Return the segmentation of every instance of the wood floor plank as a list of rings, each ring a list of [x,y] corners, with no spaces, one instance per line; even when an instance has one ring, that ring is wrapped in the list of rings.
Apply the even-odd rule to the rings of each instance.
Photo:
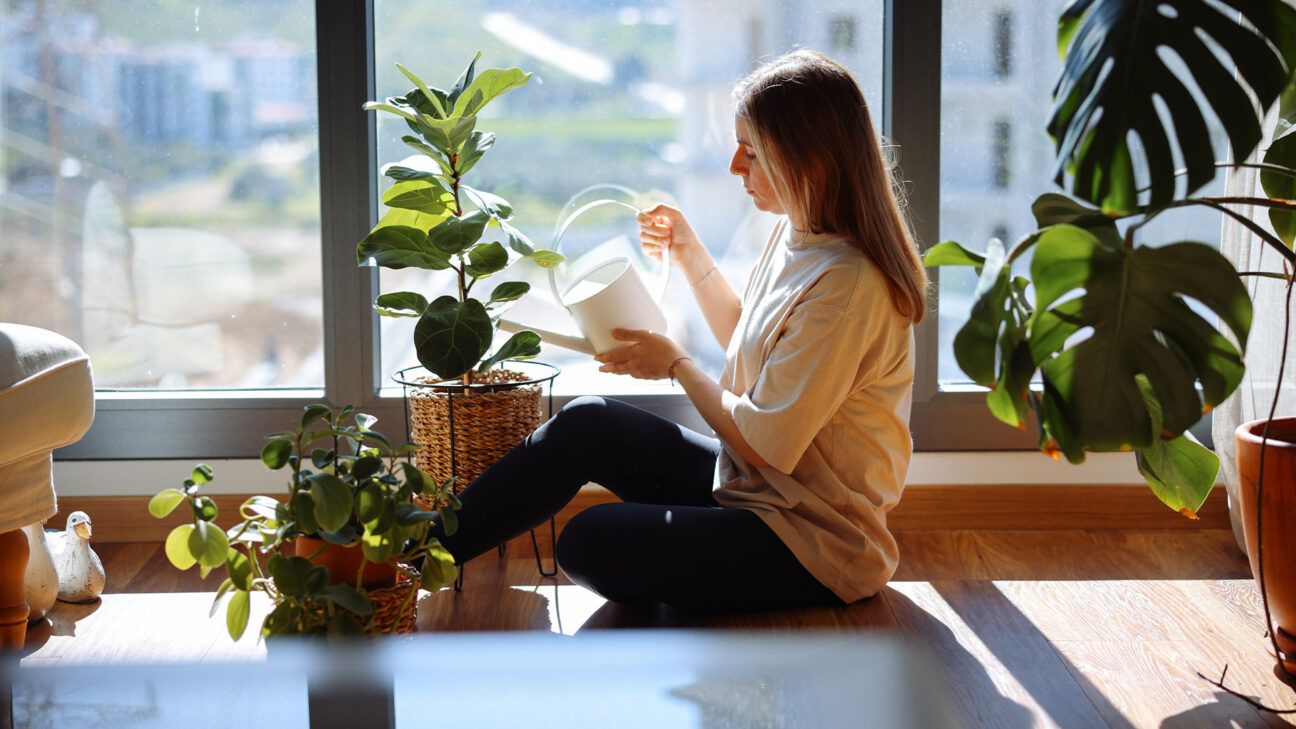
[[[1209,686],[1197,678],[1190,667],[1194,655],[1184,651],[1184,643],[1176,641],[1078,640],[1054,642],[1055,647],[1079,676],[1084,678],[1083,684],[1110,727],[1174,727],[1210,729],[1217,727],[1266,727],[1267,722],[1242,701],[1218,692],[1213,694],[1205,690]]]
[[[992,645],[982,641],[978,633],[965,624],[934,584],[922,582],[894,583],[885,590],[886,598],[904,634],[916,645],[922,646],[935,664],[954,711],[968,727],[1000,728],[1074,726],[1100,726],[1104,723],[1090,705],[1086,723],[1061,724],[1033,695],[1030,687],[1000,659]],[[1070,701],[1076,712],[1084,713],[1083,705]],[[1068,675],[1073,695],[1080,691]],[[946,593],[957,588],[946,586]]]
[[[949,579],[986,579],[991,572],[977,549],[975,540],[970,531],[903,531],[895,533],[899,551],[899,564],[892,580],[899,581]]]

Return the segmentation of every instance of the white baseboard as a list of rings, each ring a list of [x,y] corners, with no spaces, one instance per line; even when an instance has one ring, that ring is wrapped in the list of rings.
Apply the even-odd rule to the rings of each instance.
[[[1093,454],[1081,465],[1054,461],[1037,452],[999,451],[976,452],[922,452],[914,455],[907,480],[909,486],[933,485],[1038,484],[1133,484],[1142,482],[1131,453]],[[54,463],[54,483],[59,496],[151,495],[164,488],[179,486],[189,475],[195,460],[123,460],[119,461],[58,461]],[[284,472],[270,472],[256,459],[207,460],[217,478],[203,490],[215,494],[286,493]]]

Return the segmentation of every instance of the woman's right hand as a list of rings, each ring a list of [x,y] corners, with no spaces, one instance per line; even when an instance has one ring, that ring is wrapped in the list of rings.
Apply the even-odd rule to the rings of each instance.
[[[638,212],[637,220],[641,228],[640,238],[643,250],[656,261],[661,261],[663,252],[669,251],[671,263],[687,273],[699,263],[704,261],[708,254],[682,212],[678,209],[665,204],[659,204],[654,207]]]

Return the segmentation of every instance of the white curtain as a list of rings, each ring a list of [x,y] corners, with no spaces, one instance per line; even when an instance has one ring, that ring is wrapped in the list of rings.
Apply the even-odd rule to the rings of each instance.
[[[1221,478],[1227,486],[1233,530],[1240,546],[1244,545],[1241,528],[1234,434],[1239,424],[1268,416],[1277,379],[1283,343],[1283,311],[1286,284],[1281,280],[1259,277],[1244,277],[1243,281],[1252,297],[1254,314],[1245,356],[1246,375],[1237,391],[1214,412],[1212,433],[1216,451],[1221,459]],[[1282,272],[1282,256],[1230,216],[1224,216],[1220,250],[1240,272],[1261,271]],[[1258,169],[1241,168],[1228,171],[1225,195],[1254,197],[1263,196]],[[1275,415],[1279,417],[1296,415],[1296,341],[1290,346],[1281,395]],[[1267,208],[1231,206],[1271,232]],[[1253,162],[1263,158],[1263,146],[1248,160]],[[1272,117],[1266,131],[1266,140],[1273,133]],[[1296,340],[1296,319],[1293,319],[1293,339]]]

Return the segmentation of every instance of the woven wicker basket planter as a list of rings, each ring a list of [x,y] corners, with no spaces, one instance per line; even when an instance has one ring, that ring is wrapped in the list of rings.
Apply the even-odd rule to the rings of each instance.
[[[417,613],[417,594],[420,582],[420,572],[408,564],[403,568],[411,573],[412,579],[401,572],[397,582],[394,586],[368,591],[368,596],[374,609],[373,621],[368,631],[370,637],[415,632]]]
[[[473,384],[466,388],[456,381],[445,381],[430,377],[407,381],[407,403],[410,421],[410,438],[419,448],[414,457],[419,468],[441,483],[456,475],[456,490],[461,490],[521,442],[542,423],[542,384],[557,375],[557,368],[532,363],[547,368],[547,374],[543,379],[519,370],[493,370],[483,376],[475,374]],[[428,499],[415,497],[421,508],[438,507]]]

